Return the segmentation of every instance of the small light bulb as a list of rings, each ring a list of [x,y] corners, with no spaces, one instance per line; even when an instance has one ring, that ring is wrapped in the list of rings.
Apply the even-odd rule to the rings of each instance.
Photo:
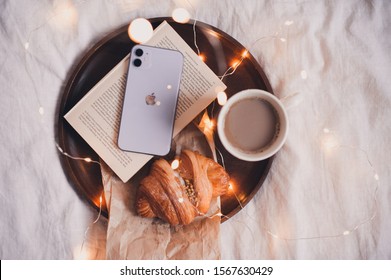
[[[343,232],[343,236],[344,234],[345,236],[350,234],[350,232],[351,231],[347,230]]]
[[[198,57],[204,62],[206,61],[206,57],[202,54],[201,53]]]
[[[226,104],[227,100],[227,96],[225,92],[221,91],[223,92],[220,92],[217,94],[217,98],[218,104],[222,106]]]
[[[87,157],[88,158],[84,158],[84,161],[89,163],[90,161],[91,163],[92,159]]]
[[[187,23],[190,19],[190,13],[184,8],[175,8],[172,13],[172,17],[174,20],[175,21],[179,23]]]
[[[41,107],[39,107],[39,113],[40,115],[44,115],[44,109],[41,105]]]
[[[214,126],[214,124],[213,120],[210,120],[209,118],[204,120],[205,129],[209,130],[213,130]]]
[[[233,68],[237,67],[239,64],[240,63],[239,60],[234,60],[231,65]]]
[[[248,57],[248,50],[244,50],[242,54],[243,59],[244,58]]]
[[[379,176],[376,172],[376,174],[374,174],[374,179],[377,181],[379,181]]]
[[[102,196],[100,196],[99,201],[101,205],[102,202]]]
[[[175,170],[179,167],[179,161],[180,160],[176,159],[172,161],[171,166],[172,169]]]
[[[183,197],[181,197],[178,199],[179,203],[183,203],[184,201]]]
[[[29,47],[29,42],[26,42],[24,45],[25,49],[27,50]]]
[[[168,84],[167,87],[168,90],[172,89],[172,85]]]
[[[129,26],[128,30],[128,34],[131,40],[132,40],[137,43],[143,43],[147,41],[152,37],[153,33],[153,28],[151,24],[147,19],[143,18],[138,18],[134,20],[133,20]]]

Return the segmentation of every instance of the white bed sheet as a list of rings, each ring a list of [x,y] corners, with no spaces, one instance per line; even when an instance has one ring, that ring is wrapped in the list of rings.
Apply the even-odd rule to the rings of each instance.
[[[120,0],[102,1],[17,1],[3,0],[0,4],[0,81],[1,89],[0,118],[1,122],[0,203],[0,259],[44,259],[105,258],[106,220],[102,218],[93,225],[97,213],[78,197],[70,185],[60,164],[58,151],[55,144],[57,109],[63,89],[72,67],[90,46],[107,33],[137,17],[169,16],[175,7],[186,6],[191,12],[190,2],[197,12],[192,17],[215,26],[231,35],[248,48],[264,69],[277,96],[283,100],[288,108],[290,123],[290,132],[286,144],[276,157],[264,185],[251,202],[240,212],[222,225],[222,259],[391,259],[391,174],[390,170],[391,122],[391,1],[302,1],[296,0],[268,1],[179,1]]]

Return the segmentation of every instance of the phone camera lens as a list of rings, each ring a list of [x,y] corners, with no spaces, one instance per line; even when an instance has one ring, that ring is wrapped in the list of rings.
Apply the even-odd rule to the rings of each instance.
[[[135,53],[137,57],[138,56],[139,57],[143,55],[143,50],[141,49],[136,49]]]
[[[141,60],[137,58],[137,60],[136,58],[133,62],[133,65],[137,67],[141,66],[142,62]]]

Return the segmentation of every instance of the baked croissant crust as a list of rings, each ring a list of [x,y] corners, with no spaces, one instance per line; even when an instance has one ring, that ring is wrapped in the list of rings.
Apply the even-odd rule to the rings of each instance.
[[[136,208],[137,212],[140,216],[152,218],[157,217],[173,225],[185,225],[191,223],[196,216],[206,214],[209,209],[212,198],[225,194],[227,192],[229,184],[229,176],[222,166],[210,159],[203,156],[197,152],[188,150],[184,150],[179,158],[180,164],[177,170],[173,170],[170,164],[165,159],[158,159],[152,165],[149,175],[141,181],[136,200]]]

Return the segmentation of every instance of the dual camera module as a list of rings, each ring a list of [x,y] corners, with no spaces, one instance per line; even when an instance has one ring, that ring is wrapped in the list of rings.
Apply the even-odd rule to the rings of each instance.
[[[144,53],[145,52],[141,49],[139,48],[137,49],[136,49],[134,53],[138,58],[134,59],[133,61],[133,65],[137,67],[140,67],[142,63],[142,60],[140,58]]]

